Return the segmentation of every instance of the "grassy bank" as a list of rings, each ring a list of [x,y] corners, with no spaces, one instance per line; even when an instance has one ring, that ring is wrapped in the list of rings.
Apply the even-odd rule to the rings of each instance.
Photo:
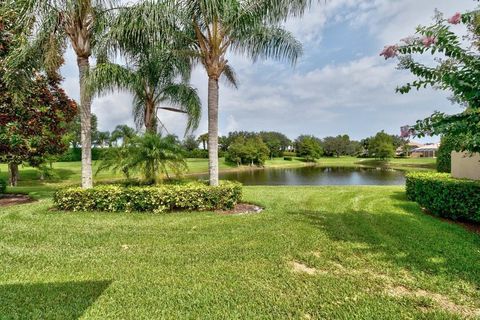
[[[415,159],[411,158],[399,159],[394,159],[388,162],[369,159],[361,159],[353,157],[341,157],[339,158],[322,158],[316,161],[316,165],[323,166],[346,166],[350,167],[359,166],[384,166],[407,170],[429,170],[435,168],[435,159],[431,158],[421,158]],[[81,162],[59,162],[53,164],[53,179],[42,181],[39,180],[40,176],[38,170],[27,166],[20,167],[20,186],[38,186],[55,183],[70,184],[80,182],[81,166]],[[290,168],[311,165],[313,163],[307,163],[298,158],[291,161],[287,161],[282,158],[277,158],[270,160],[266,160],[265,168]],[[208,173],[208,159],[187,159],[189,174]],[[119,179],[124,178],[121,174],[107,171],[103,171],[95,176],[95,181],[101,181]],[[251,168],[247,166],[239,167],[226,163],[224,159],[220,159],[220,171],[246,170]],[[6,164],[0,164],[0,178],[7,179],[7,168]],[[94,162],[94,172],[96,167]]]
[[[36,203],[0,209],[0,318],[69,318],[102,319],[201,318],[222,319],[226,318],[369,319],[456,319],[480,316],[480,237],[461,228],[424,215],[416,204],[406,201],[403,187],[245,187],[245,200],[266,206],[266,210],[259,215],[227,216],[212,213],[150,214],[61,213],[49,211],[51,200],[47,197]]]

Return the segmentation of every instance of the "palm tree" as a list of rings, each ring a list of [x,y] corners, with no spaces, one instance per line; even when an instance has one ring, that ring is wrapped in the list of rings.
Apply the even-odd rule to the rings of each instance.
[[[182,154],[182,149],[178,140],[175,136],[169,135],[165,137],[152,133],[147,133],[142,136],[136,136],[121,147],[115,148],[109,148],[102,158],[96,173],[105,170],[116,172],[120,171],[125,175],[127,179],[131,177],[132,172],[140,173],[147,182],[152,183],[158,183],[161,179],[163,174],[169,177],[169,172],[173,172],[176,176],[187,170],[187,166]]]
[[[122,140],[122,145],[120,146],[124,147],[128,145],[130,141],[136,137],[136,133],[135,130],[127,125],[117,125],[113,132],[111,134],[111,141],[115,143],[116,146],[118,142],[118,140]]]
[[[302,47],[292,34],[281,27],[282,22],[290,15],[301,15],[312,0],[166,0],[162,1],[146,1],[136,5],[132,11],[124,16],[123,22],[115,25],[114,34],[130,34],[130,44],[137,43],[136,48],[149,42],[164,44],[164,38],[173,33],[186,47],[179,52],[202,64],[208,76],[208,141],[210,185],[218,185],[218,127],[219,79],[223,78],[236,87],[237,83],[234,71],[228,63],[227,55],[232,52],[245,55],[255,61],[260,58],[268,58],[285,59],[294,64],[302,52]]]
[[[207,150],[206,146],[208,142],[208,137],[209,137],[208,133],[207,133],[200,135],[198,138],[198,142],[201,143],[202,143],[203,150]]]
[[[157,110],[162,109],[175,112],[185,113],[188,117],[187,132],[197,128],[201,114],[201,103],[196,90],[186,83],[190,77],[191,67],[189,60],[174,54],[170,51],[164,50],[150,50],[146,48],[144,52],[132,53],[123,51],[123,55],[127,58],[127,66],[110,63],[99,64],[89,75],[88,86],[92,93],[103,94],[117,89],[130,91],[134,96],[134,102],[133,115],[138,128],[145,126],[147,132],[157,133]],[[176,107],[161,106],[164,104],[172,105]],[[183,81],[177,81],[178,77]]]
[[[34,24],[32,39],[23,54],[18,55],[16,64],[21,66],[26,59],[30,59],[34,56],[41,56],[43,64],[50,70],[58,69],[63,62],[62,56],[69,42],[77,57],[77,64],[79,72],[80,100],[79,114],[81,122],[82,172],[82,188],[92,188],[91,133],[91,96],[85,91],[85,80],[90,67],[90,59],[98,36],[105,28],[111,18],[111,13],[117,0],[17,0],[12,2],[25,25]]]

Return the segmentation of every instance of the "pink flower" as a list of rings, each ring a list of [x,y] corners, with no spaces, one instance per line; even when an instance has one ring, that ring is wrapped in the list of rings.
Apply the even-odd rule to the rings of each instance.
[[[458,12],[446,21],[451,24],[455,24],[455,25],[460,23],[461,21],[462,16],[461,13]]]
[[[392,58],[398,55],[398,47],[395,45],[388,45],[390,46],[385,46],[383,50],[380,54],[380,56],[384,56],[386,58],[384,59]]]
[[[422,40],[422,42],[425,47],[429,47],[433,44],[437,43],[437,39],[433,36],[427,36],[429,37],[424,37]]]

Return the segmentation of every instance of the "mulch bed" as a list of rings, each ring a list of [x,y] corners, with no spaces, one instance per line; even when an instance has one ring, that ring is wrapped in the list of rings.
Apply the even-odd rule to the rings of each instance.
[[[462,226],[463,228],[469,231],[480,234],[480,224],[478,223],[473,222],[465,221],[454,220],[442,217],[437,216],[425,209],[422,209],[423,212],[433,217],[441,220],[448,223]]]
[[[217,210],[216,212],[220,214],[231,215],[253,214],[259,213],[263,211],[263,208],[260,207],[256,205],[244,203],[240,203],[236,205],[234,209],[230,210]]]
[[[9,194],[5,195],[0,195],[0,207],[3,207],[15,205],[29,203],[34,202],[35,200],[26,195],[16,194]]]

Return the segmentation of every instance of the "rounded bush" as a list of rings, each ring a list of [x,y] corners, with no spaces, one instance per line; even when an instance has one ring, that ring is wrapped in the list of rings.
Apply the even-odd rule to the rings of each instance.
[[[417,172],[407,174],[406,181],[406,191],[408,199],[416,202],[433,214],[444,217],[453,219],[470,220],[468,221],[480,222],[480,181],[452,178],[448,173]]]
[[[186,184],[151,186],[141,186],[127,187],[119,185],[104,185],[89,189],[84,189],[77,187],[60,190],[54,194],[54,203],[59,210],[70,211],[97,211],[120,212],[158,212],[187,210],[188,211],[205,211],[227,209],[231,209],[241,200],[242,192],[242,184],[231,182],[222,182],[220,186],[212,187],[199,182]]]

